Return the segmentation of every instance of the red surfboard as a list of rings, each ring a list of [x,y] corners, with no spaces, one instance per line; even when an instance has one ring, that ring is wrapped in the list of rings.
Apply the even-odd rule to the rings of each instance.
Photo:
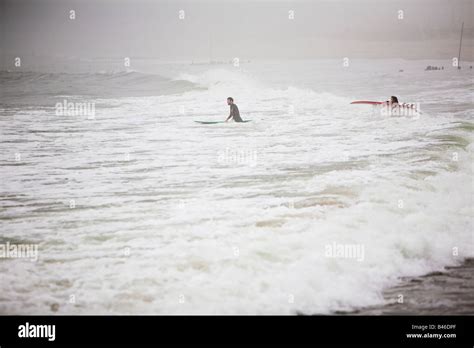
[[[418,111],[415,104],[401,103],[403,104],[397,104],[393,105],[392,109],[400,109],[400,108],[404,109],[408,108],[409,109],[414,109],[417,113]],[[376,105],[383,105],[388,106],[387,102],[371,101],[354,101],[349,104],[357,104]]]
[[[384,104],[384,102],[374,101],[354,101],[349,104],[360,104],[377,105]]]

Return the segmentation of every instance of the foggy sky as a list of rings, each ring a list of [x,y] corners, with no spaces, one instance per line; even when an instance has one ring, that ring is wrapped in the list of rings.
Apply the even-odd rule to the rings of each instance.
[[[13,56],[30,55],[60,57],[150,57],[170,60],[231,59],[236,56],[242,59],[331,58],[349,57],[364,58],[446,59],[457,56],[461,24],[464,20],[464,30],[462,59],[474,61],[473,0],[338,0],[278,1],[272,0],[248,1],[223,0],[207,1],[95,0],[0,0],[0,45],[2,61]],[[185,10],[185,20],[179,20],[179,10]],[[69,19],[71,9],[76,11],[76,20]],[[295,11],[294,21],[288,18],[290,9]],[[398,10],[403,10],[403,19],[398,19]]]

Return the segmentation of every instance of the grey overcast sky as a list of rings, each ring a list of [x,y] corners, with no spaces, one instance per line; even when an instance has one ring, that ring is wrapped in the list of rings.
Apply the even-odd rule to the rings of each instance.
[[[2,57],[29,55],[64,57],[151,57],[169,60],[228,59],[234,57],[246,59],[325,58],[352,57],[357,58],[391,58],[424,59],[451,58],[457,55],[461,25],[464,20],[463,58],[472,61],[474,57],[473,0],[302,0],[298,1],[246,0],[167,1],[133,0],[0,0],[1,51]],[[76,12],[76,20],[69,19],[70,9]],[[184,10],[185,19],[179,19],[179,10]],[[294,10],[294,20],[288,19],[290,10]],[[399,11],[403,11],[403,19],[399,19]]]

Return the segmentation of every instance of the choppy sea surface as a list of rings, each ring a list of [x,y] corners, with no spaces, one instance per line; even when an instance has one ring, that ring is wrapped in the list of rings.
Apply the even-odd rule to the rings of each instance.
[[[384,303],[383,290],[397,285],[403,277],[419,276],[461,264],[465,258],[474,257],[473,228],[473,69],[455,70],[448,61],[355,60],[345,67],[341,61],[240,62],[239,66],[228,64],[163,63],[144,59],[123,70],[118,62],[97,61],[0,71],[0,245],[38,245],[38,259],[0,258],[0,314],[185,314],[219,313],[296,314],[334,313]],[[352,100],[386,100],[393,94],[402,102],[416,103],[421,113],[410,115],[389,115],[369,105],[349,105]],[[252,122],[202,125],[193,121],[223,121],[229,112],[226,97],[233,96],[243,118]],[[428,64],[444,66],[444,71],[423,71]]]

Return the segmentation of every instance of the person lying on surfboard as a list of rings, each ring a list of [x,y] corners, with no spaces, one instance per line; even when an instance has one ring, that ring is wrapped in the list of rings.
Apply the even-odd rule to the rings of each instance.
[[[230,107],[230,113],[225,122],[228,122],[229,119],[234,118],[232,119],[236,122],[243,122],[243,121],[240,116],[239,110],[236,104],[234,104],[234,101],[232,97],[228,97],[227,99],[227,103]]]
[[[390,100],[384,102],[378,101],[365,101],[367,100],[355,101],[351,102],[351,104],[365,104],[377,106],[378,105],[390,110],[411,110],[417,113],[420,113],[420,111],[415,104],[411,104],[405,103],[400,104],[397,97],[396,96],[392,96],[391,95]]]

